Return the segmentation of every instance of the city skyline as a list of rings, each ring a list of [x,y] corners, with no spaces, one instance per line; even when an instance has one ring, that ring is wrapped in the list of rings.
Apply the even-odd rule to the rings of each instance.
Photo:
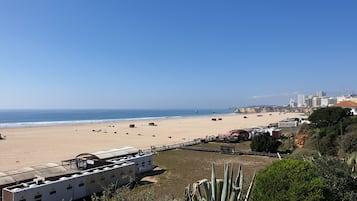
[[[357,67],[357,1],[336,2],[316,1],[228,1],[224,2],[206,1],[108,1],[102,2],[78,0],[57,2],[37,0],[33,1],[16,0],[0,2],[0,44],[0,109],[68,109],[113,108],[128,109],[207,108],[223,108],[256,105],[285,105],[290,97],[295,97],[300,93],[313,93],[322,89],[332,95],[343,95],[355,91]]]
[[[298,93],[296,98],[290,98],[290,100],[288,104],[289,107],[325,107],[332,106],[340,102],[346,101],[350,101],[357,102],[357,97],[356,93],[353,92],[344,94],[335,95],[331,95],[322,90],[316,92],[311,94]]]

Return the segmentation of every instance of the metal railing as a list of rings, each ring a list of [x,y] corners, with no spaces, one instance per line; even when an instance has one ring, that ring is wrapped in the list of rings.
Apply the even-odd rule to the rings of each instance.
[[[143,152],[146,153],[155,153],[157,152],[170,150],[174,149],[178,149],[191,146],[196,145],[203,143],[210,142],[214,141],[216,137],[212,136],[208,137],[202,138],[193,139],[195,140],[179,143],[171,144],[167,145],[155,146],[151,146],[151,147],[146,149],[142,149]]]

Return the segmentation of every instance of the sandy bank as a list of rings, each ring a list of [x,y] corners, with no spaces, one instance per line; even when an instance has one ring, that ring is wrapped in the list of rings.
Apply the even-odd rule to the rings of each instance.
[[[144,149],[149,147],[183,142],[198,138],[225,133],[230,130],[240,128],[247,128],[255,126],[264,126],[291,117],[300,117],[300,114],[294,113],[259,113],[260,116],[253,114],[244,115],[240,114],[222,115],[214,115],[202,117],[198,117],[171,119],[148,120],[110,123],[87,124],[41,127],[23,128],[14,128],[0,129],[0,133],[6,136],[6,140],[0,140],[0,171],[15,169],[23,167],[37,165],[51,162],[58,163],[63,160],[73,158],[78,154],[86,152],[92,152],[127,146],[132,146]],[[149,126],[149,122],[155,122],[156,126]],[[129,128],[129,124],[135,124],[135,128]],[[217,121],[212,121],[211,118],[217,118]],[[218,118],[223,118],[219,122]],[[249,118],[242,118],[246,116]]]

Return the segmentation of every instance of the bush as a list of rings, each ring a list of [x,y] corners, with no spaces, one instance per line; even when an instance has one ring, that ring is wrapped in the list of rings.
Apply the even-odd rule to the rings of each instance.
[[[309,148],[315,150],[319,152],[323,155],[327,155],[336,156],[338,152],[338,136],[334,127],[324,127],[326,128],[315,129],[310,132],[310,135],[304,146],[305,148]]]
[[[321,136],[320,134],[320,139],[318,143],[318,150],[321,154],[325,155],[336,156],[338,151],[338,147],[337,137],[336,135],[332,133],[328,133],[328,134]]]
[[[254,137],[250,146],[252,151],[263,152],[269,152],[273,153],[277,152],[277,150],[279,146],[281,143],[272,137],[267,135],[262,134],[264,135],[259,135]]]
[[[323,180],[318,177],[317,170],[313,163],[306,161],[290,159],[283,160],[277,161],[270,166],[257,174],[256,180],[252,194],[252,200],[257,201],[273,201],[299,200],[307,200],[314,201],[325,200],[325,193]]]
[[[318,170],[318,175],[324,180],[325,186],[328,190],[328,194],[327,198],[332,201],[353,200],[357,200],[357,183],[355,179],[351,176],[352,174],[351,170],[345,162],[335,158],[321,157],[313,161],[319,171]]]
[[[160,196],[159,200],[156,198],[157,196],[153,190],[149,188],[143,189],[131,189],[127,186],[124,186],[117,189],[113,189],[113,186],[108,186],[103,192],[101,196],[93,195],[91,197],[91,201],[179,201],[173,197],[164,196]]]
[[[319,154],[319,152],[315,150],[311,149],[303,148],[299,148],[301,149],[296,149],[290,156],[291,159],[303,160],[308,159],[314,159],[320,157]]]
[[[357,151],[357,130],[355,130],[341,137],[340,145],[343,152],[347,153],[351,153]]]

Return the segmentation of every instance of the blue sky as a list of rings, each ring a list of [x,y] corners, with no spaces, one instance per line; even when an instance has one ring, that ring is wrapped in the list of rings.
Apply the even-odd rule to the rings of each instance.
[[[351,0],[338,1],[312,0],[289,1],[283,0],[251,0],[220,1],[200,0],[137,0],[131,1],[117,0],[97,1],[91,0],[35,1],[0,1],[0,109],[46,108],[221,108],[259,104],[285,104],[298,93],[312,94],[319,90],[324,90],[331,95],[338,95],[356,90],[357,82],[357,1]]]

